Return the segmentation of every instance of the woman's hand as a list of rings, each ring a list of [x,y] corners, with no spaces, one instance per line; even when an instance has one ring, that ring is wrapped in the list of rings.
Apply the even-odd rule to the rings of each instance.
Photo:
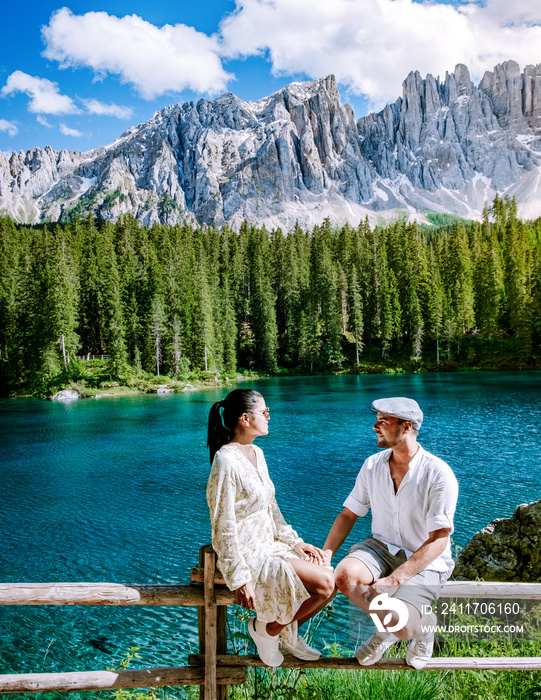
[[[237,603],[241,606],[250,610],[255,610],[255,588],[252,580],[239,588],[235,590]]]
[[[309,561],[313,563],[320,564],[324,564],[325,556],[323,551],[319,548],[311,544],[303,542],[299,542],[293,547],[293,551],[297,553],[301,559]]]

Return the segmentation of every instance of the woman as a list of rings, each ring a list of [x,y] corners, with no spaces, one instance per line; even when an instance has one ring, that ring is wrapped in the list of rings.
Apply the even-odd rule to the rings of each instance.
[[[330,568],[326,567],[322,550],[304,542],[285,521],[275,500],[275,490],[261,449],[253,444],[255,438],[267,434],[270,413],[261,394],[252,390],[238,389],[229,393],[227,397],[213,405],[209,413],[208,442],[212,466],[207,489],[207,497],[212,527],[212,543],[217,555],[217,564],[229,589],[235,591],[239,604],[258,613],[248,624],[248,631],[255,643],[260,657],[267,666],[279,666],[283,660],[283,651],[301,659],[312,660],[319,658],[320,652],[308,646],[302,638],[297,636],[297,628],[324,607],[334,594],[334,576]]]

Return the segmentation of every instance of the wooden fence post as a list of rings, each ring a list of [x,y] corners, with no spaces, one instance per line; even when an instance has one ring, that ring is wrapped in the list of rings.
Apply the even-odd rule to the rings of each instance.
[[[205,685],[204,696],[205,700],[217,700],[216,663],[217,635],[217,609],[214,590],[215,558],[215,553],[209,546],[204,553],[204,582],[205,612]]]
[[[198,632],[200,655],[205,655],[206,650],[205,639],[205,620],[206,618],[204,605],[197,608]],[[202,546],[199,551],[199,567],[204,568],[205,560],[205,553],[207,546]],[[200,686],[200,700],[204,700],[205,685]]]
[[[227,605],[219,605],[217,608],[217,654],[222,655],[228,655],[227,642]],[[217,700],[227,700],[228,686],[224,684],[222,685],[218,685],[217,690]]]
[[[227,606],[217,606],[214,589],[215,561],[215,554],[211,546],[205,546],[200,549],[199,556],[199,565],[204,569],[204,587],[205,605],[198,608],[198,629],[200,653],[205,657],[205,684],[200,689],[200,700],[226,700],[228,689],[227,685],[216,685],[216,653],[227,654]]]

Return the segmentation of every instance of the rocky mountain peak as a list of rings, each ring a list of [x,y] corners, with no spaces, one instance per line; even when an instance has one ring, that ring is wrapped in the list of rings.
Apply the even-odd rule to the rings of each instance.
[[[509,126],[523,128],[526,122],[523,111],[523,100],[522,95],[524,79],[519,66],[515,61],[508,61],[496,66],[492,72],[487,71],[484,75],[479,87],[491,100],[493,111],[502,127]]]
[[[447,73],[443,81],[430,75],[423,79],[418,72],[411,72],[403,83],[403,98],[376,115],[360,119],[358,123],[362,154],[369,160],[381,178],[396,182],[402,177],[401,194],[418,208],[440,206],[466,217],[472,209],[478,212],[495,191],[505,191],[521,181],[525,174],[537,169],[541,162],[535,144],[536,136],[530,129],[534,119],[539,119],[539,90],[536,69],[521,75],[517,64],[510,61],[485,74],[478,88],[473,84],[467,67],[459,63],[452,74]],[[525,80],[529,85],[528,99],[522,100]],[[449,196],[449,190],[458,193]],[[529,111],[526,117],[525,103]]]
[[[471,80],[470,74],[468,68],[463,64],[457,64],[455,68],[454,77],[456,88],[456,94],[457,98],[464,96],[471,96],[475,90],[475,86]]]
[[[170,105],[139,126],[131,127],[111,144],[85,153],[36,149],[0,157],[0,207],[20,221],[63,220],[78,212],[92,211],[110,220],[130,211],[143,223],[188,221],[237,227],[245,218],[269,226],[319,223],[326,215],[338,221],[395,216],[398,212],[446,211],[465,216],[479,216],[486,201],[492,199],[496,191],[516,195],[523,213],[541,215],[536,185],[541,159],[541,66],[527,66],[523,71],[511,60],[486,73],[478,87],[473,83],[467,66],[459,64],[442,79],[412,71],[403,82],[403,95],[380,111],[356,121],[351,107],[342,103],[334,75],[312,81],[292,83],[269,96],[249,103],[229,92],[216,99]]]

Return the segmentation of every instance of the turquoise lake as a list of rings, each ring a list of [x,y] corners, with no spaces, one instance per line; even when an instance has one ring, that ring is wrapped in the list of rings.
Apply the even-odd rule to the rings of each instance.
[[[211,541],[205,490],[210,465],[206,448],[206,422],[210,405],[227,393],[223,389],[184,394],[86,400],[67,404],[23,399],[0,400],[0,454],[2,493],[0,504],[0,580],[4,582],[101,581],[125,583],[187,583],[200,546]],[[494,519],[511,516],[517,505],[541,499],[541,373],[463,373],[382,376],[378,375],[272,379],[240,385],[260,390],[271,410],[270,433],[257,441],[265,453],[283,514],[305,540],[321,546],[365,458],[376,450],[371,401],[386,396],[408,396],[417,399],[426,416],[419,438],[422,446],[449,462],[459,481],[460,493],[453,540],[455,547],[463,546],[474,533]],[[129,646],[140,646],[138,666],[183,664],[189,651],[196,649],[195,608],[0,607],[0,658],[4,672],[90,670],[115,666]],[[321,624],[317,644],[338,642],[348,647],[347,606],[338,598],[331,618]],[[345,547],[370,533],[370,516],[359,521]]]

